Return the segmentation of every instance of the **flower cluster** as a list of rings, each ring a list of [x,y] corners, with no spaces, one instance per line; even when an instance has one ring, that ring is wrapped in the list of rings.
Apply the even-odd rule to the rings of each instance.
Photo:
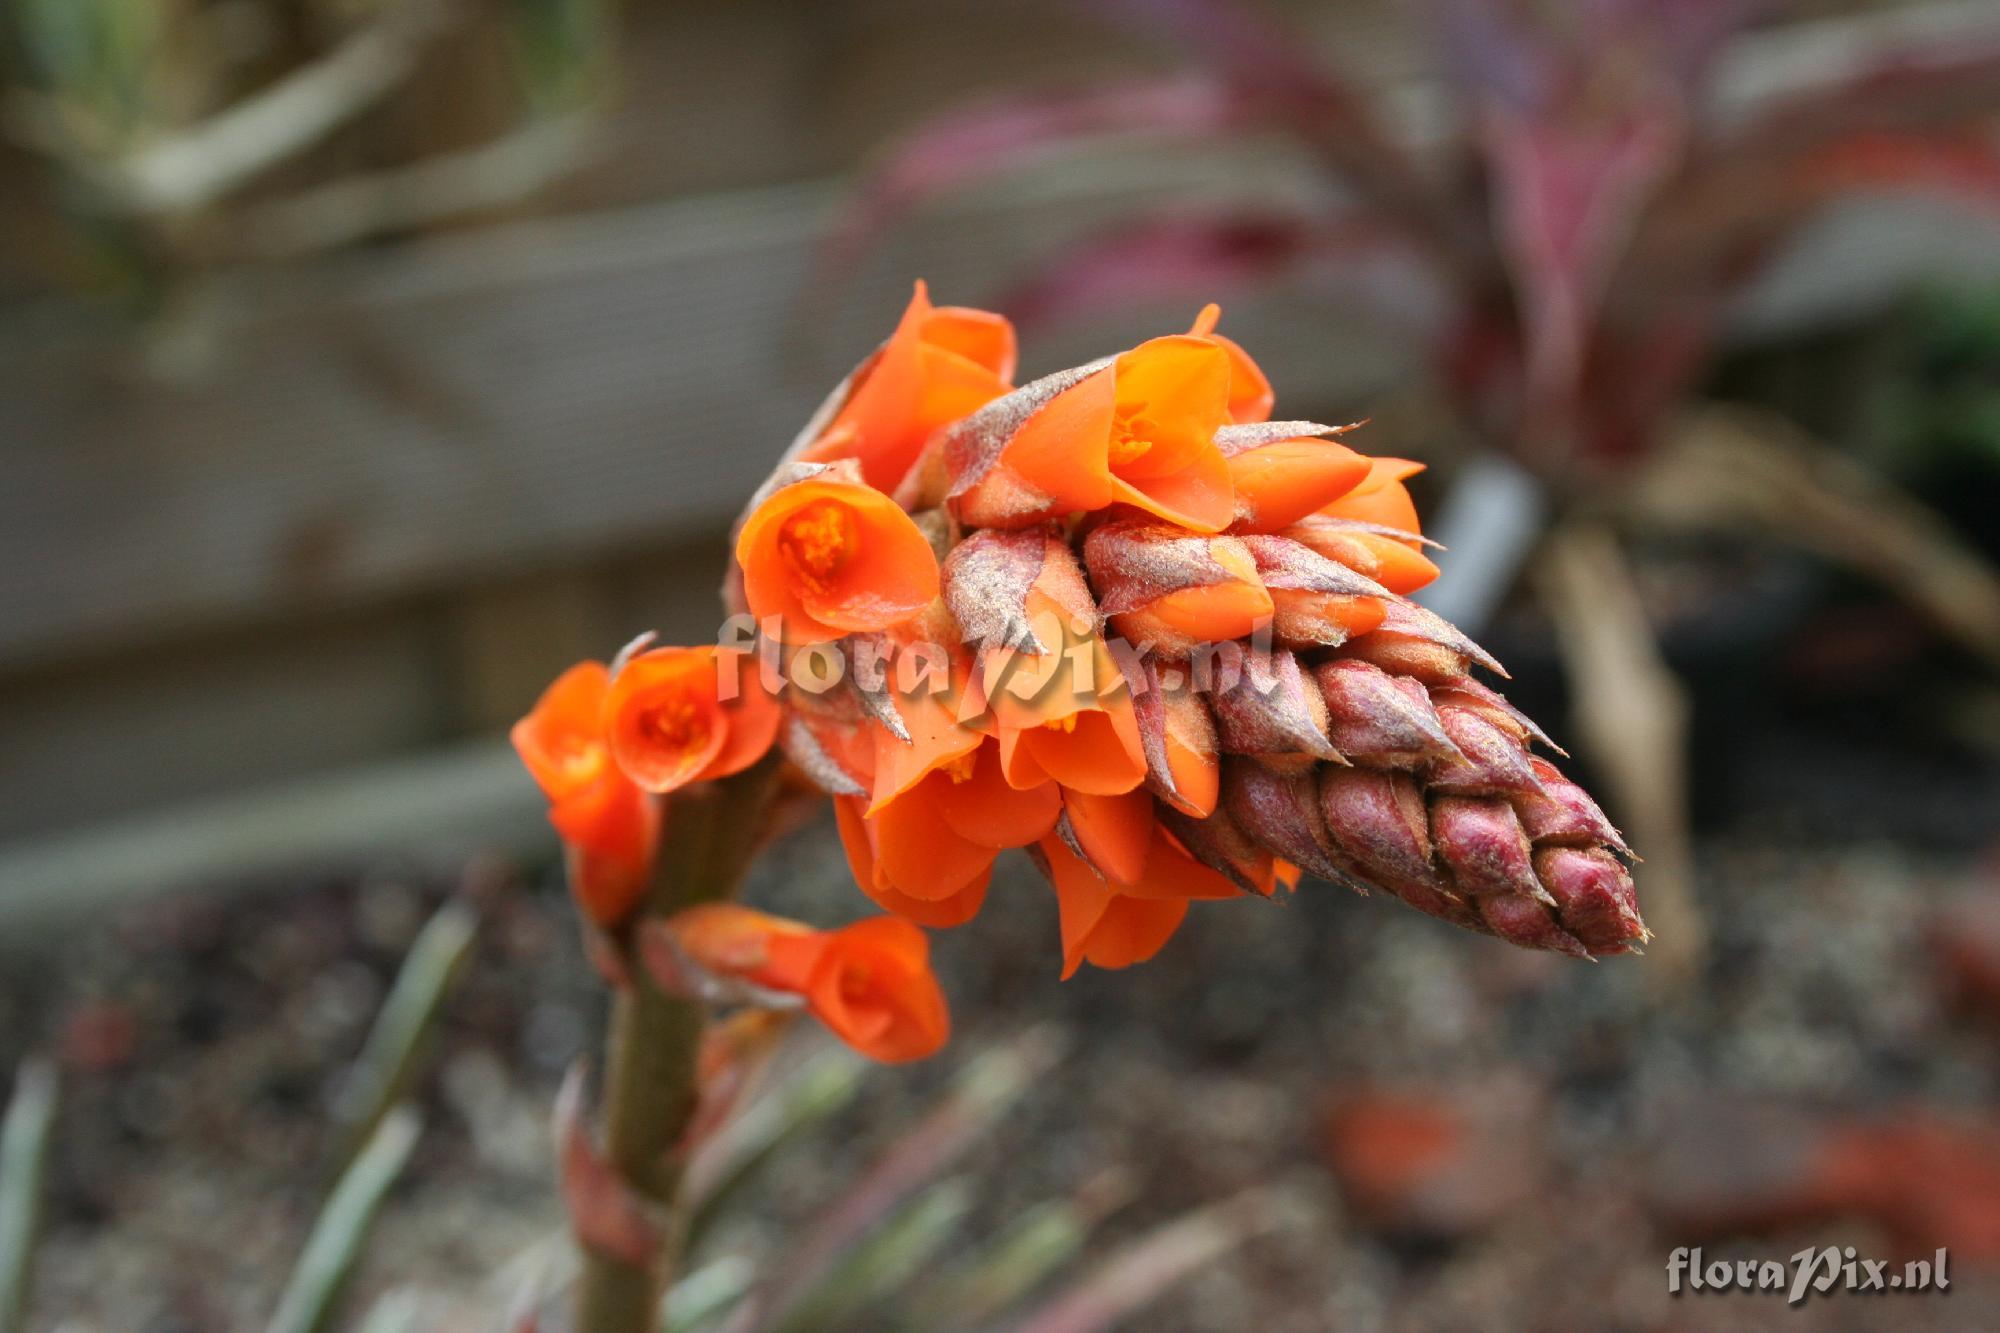
[[[1151,958],[1185,921],[1191,902],[1289,891],[1304,873],[1359,889],[1379,888],[1433,916],[1522,945],[1583,956],[1622,953],[1645,939],[1621,838],[1588,796],[1530,748],[1547,737],[1470,670],[1499,666],[1454,627],[1406,598],[1436,576],[1405,481],[1420,465],[1358,454],[1342,441],[1353,428],[1274,420],[1270,383],[1205,309],[1190,330],[1014,388],[1015,338],[1000,316],[931,305],[921,285],[892,337],[835,390],[739,520],[726,599],[756,625],[755,642],[639,651],[609,670],[589,663],[562,677],[515,735],[571,852],[576,893],[596,921],[615,924],[642,894],[658,826],[655,796],[745,768],[775,742],[798,772],[829,795],[858,886],[892,916],[933,929],[964,924],[982,908],[997,855],[1024,847],[1058,896],[1064,976],[1085,962],[1113,969]],[[911,1019],[891,1047],[906,1056],[943,1028]],[[899,972],[923,973],[920,951]]]

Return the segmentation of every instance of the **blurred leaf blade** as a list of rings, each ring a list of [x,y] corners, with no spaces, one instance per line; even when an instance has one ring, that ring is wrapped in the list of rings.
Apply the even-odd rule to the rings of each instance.
[[[1282,1197],[1271,1186],[1258,1186],[1219,1203],[1206,1206],[1151,1231],[1111,1254],[1089,1273],[1010,1327],[1010,1333],[1097,1333],[1120,1326],[1121,1321],[1150,1305],[1176,1283],[1240,1246],[1282,1224]]]
[[[345,1169],[390,1111],[404,1100],[422,1065],[422,1057],[448,997],[470,959],[478,927],[478,916],[468,904],[453,900],[441,907],[421,930],[408,953],[344,1086],[336,1114],[344,1136],[337,1169]]]
[[[17,1073],[15,1090],[0,1128],[0,1333],[12,1333],[25,1327],[38,1236],[43,1177],[58,1106],[58,1082],[54,1067],[42,1059],[24,1060]]]
[[[1124,1172],[1113,1167],[1089,1182],[1072,1197],[1047,1200],[1024,1211],[993,1241],[973,1253],[920,1298],[918,1317],[932,1325],[980,1326],[1004,1314],[1083,1253],[1097,1225],[1131,1198],[1131,1185]]]
[[[770,1326],[774,1333],[809,1333],[819,1329],[853,1326],[860,1315],[900,1289],[953,1238],[972,1205],[971,1185],[960,1177],[933,1186],[902,1207],[832,1265],[812,1288],[804,1293]]]
[[[363,1248],[381,1202],[406,1165],[421,1132],[420,1116],[406,1105],[386,1116],[341,1178],[314,1225],[266,1333],[319,1333],[330,1326],[342,1291]]]
[[[692,1254],[741,1194],[773,1160],[811,1128],[849,1105],[859,1090],[865,1064],[842,1049],[815,1059],[771,1095],[753,1099],[728,1125],[709,1151],[698,1157],[690,1172],[689,1195],[694,1201],[686,1231],[685,1246]]]
[[[747,1293],[754,1281],[756,1267],[742,1256],[729,1256],[712,1262],[684,1275],[668,1292],[664,1304],[663,1333],[697,1333],[711,1326]]]
[[[935,1179],[970,1148],[1056,1059],[1060,1045],[1049,1033],[1037,1029],[1012,1045],[980,1055],[961,1073],[948,1096],[811,1223],[783,1269],[748,1297],[729,1326],[736,1333],[767,1327],[772,1316],[782,1314],[905,1199]]]

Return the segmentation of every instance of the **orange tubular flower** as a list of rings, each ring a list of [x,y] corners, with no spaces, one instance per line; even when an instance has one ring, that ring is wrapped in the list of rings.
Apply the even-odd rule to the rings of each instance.
[[[1421,530],[1413,499],[1403,482],[1425,469],[1425,464],[1397,458],[1371,458],[1368,475],[1340,498],[1319,511],[1331,517],[1360,521],[1399,530],[1415,537]]]
[[[850,460],[835,464],[794,464],[752,510],[738,534],[736,556],[744,575],[744,595],[754,616],[781,618],[787,642],[812,643],[892,627],[922,611],[938,594],[938,562],[929,542],[913,520],[892,499],[862,482],[859,466]]]
[[[1020,527],[1054,516],[1127,504],[1196,532],[1220,532],[1235,516],[1228,464],[1215,444],[1215,431],[1230,421],[1231,360],[1212,338],[1179,335],[1154,339],[1104,364],[1047,378],[998,400],[945,433],[943,446],[952,478],[953,507],[961,521],[976,527]]]
[[[728,776],[751,766],[770,749],[783,714],[779,702],[764,692],[748,655],[722,652],[714,646],[657,648],[640,653],[626,661],[610,684],[605,701],[605,732],[611,756],[635,784],[651,792],[668,793],[690,782]],[[731,699],[722,699],[723,680],[734,674]]]
[[[1321,426],[1304,422],[1266,422],[1253,425],[1223,427],[1215,437],[1227,460],[1235,495],[1235,532],[1269,533],[1282,529],[1348,494],[1370,474],[1370,460],[1330,438],[1355,428]]]
[[[892,1063],[921,1059],[937,1052],[949,1037],[950,1021],[945,999],[929,966],[927,937],[917,927],[892,917],[870,918],[834,931],[816,931],[802,924],[731,904],[710,904],[686,910],[667,923],[675,943],[695,965],[713,974],[733,977],[762,988],[801,996],[810,1011],[843,1041],[871,1059]]]
[[[1016,344],[1012,324],[997,314],[960,307],[932,307],[925,284],[920,280],[897,328],[881,349],[855,372],[829,425],[800,456],[808,462],[856,458],[868,485],[892,493],[936,428],[964,417],[1009,390],[1016,363]]]
[[[1200,312],[1190,330],[1190,335],[1204,338],[1220,347],[1230,359],[1231,377],[1228,398],[1229,419],[1236,424],[1262,423],[1268,420],[1275,404],[1275,396],[1269,380],[1244,349],[1232,340],[1214,332],[1220,317],[1220,307],[1212,302]]]
[[[635,784],[612,759],[603,728],[610,674],[602,663],[584,662],[563,673],[511,732],[511,739],[525,766],[551,802],[550,818],[566,846],[572,889],[585,913],[599,925],[615,925],[638,903],[651,877],[660,828],[659,804]]]
[[[1107,837],[1124,845],[1127,834],[1102,829],[1088,842],[1079,827],[1072,832],[1082,856],[1060,835],[1043,838],[1037,849],[1058,898],[1064,961],[1062,976],[1067,979],[1086,961],[1104,969],[1118,969],[1149,960],[1166,944],[1185,918],[1190,900],[1238,897],[1239,890],[1214,871],[1198,863],[1157,823],[1151,823],[1138,872],[1129,879],[1118,878],[1098,857]],[[1120,824],[1124,820],[1107,809],[1097,812]],[[1119,846],[1120,858],[1131,855],[1129,845]]]

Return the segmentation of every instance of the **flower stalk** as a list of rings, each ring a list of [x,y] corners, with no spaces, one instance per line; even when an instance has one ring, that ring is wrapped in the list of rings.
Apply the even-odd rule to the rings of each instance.
[[[655,876],[641,906],[609,938],[620,977],[607,1038],[603,1134],[605,1164],[656,1225],[656,1245],[647,1263],[586,1242],[577,1292],[577,1326],[581,1333],[651,1333],[662,1297],[678,1262],[686,1215],[679,1198],[684,1159],[678,1150],[698,1106],[696,1064],[706,1017],[701,1000],[663,991],[643,964],[637,946],[642,922],[665,919],[686,908],[732,896],[752,860],[778,766],[774,755],[737,774],[675,792],[665,818]]]

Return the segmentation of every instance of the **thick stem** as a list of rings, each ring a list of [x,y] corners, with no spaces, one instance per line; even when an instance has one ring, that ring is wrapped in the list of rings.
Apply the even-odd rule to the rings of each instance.
[[[628,928],[619,944],[629,982],[617,992],[607,1040],[604,1142],[608,1165],[658,1221],[664,1243],[651,1265],[638,1266],[586,1246],[577,1299],[579,1333],[653,1333],[662,1294],[677,1264],[684,1219],[678,1196],[683,1168],[676,1148],[696,1110],[695,1066],[705,1017],[700,1002],[667,994],[655,986],[631,945],[636,933]],[[670,799],[653,890],[633,921],[668,916],[691,905],[731,895],[750,864],[777,767],[773,757],[736,776],[678,793]]]

